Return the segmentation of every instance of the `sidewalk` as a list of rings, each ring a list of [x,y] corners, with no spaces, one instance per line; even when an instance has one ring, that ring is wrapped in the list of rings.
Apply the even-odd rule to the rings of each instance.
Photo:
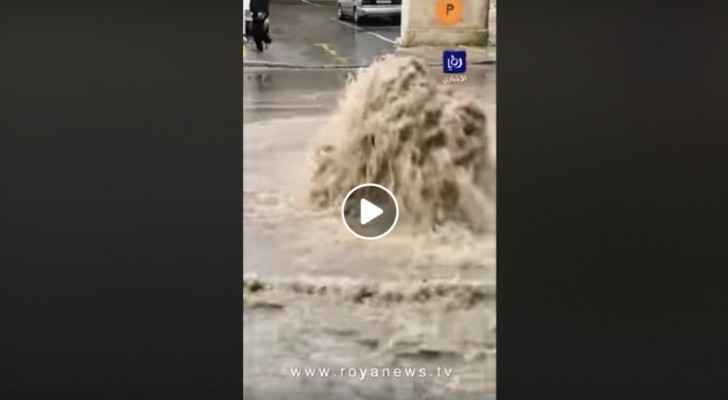
[[[451,47],[431,46],[420,46],[416,47],[397,47],[395,54],[416,56],[421,58],[431,65],[436,65],[438,66],[442,64],[442,55],[444,50],[460,49],[467,51],[467,61],[469,65],[484,64],[494,64],[496,61],[496,50],[495,46],[480,47],[466,46]]]

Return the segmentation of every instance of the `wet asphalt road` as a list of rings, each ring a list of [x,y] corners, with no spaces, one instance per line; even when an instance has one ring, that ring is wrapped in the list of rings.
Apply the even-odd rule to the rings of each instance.
[[[394,42],[400,35],[399,21],[388,19],[380,19],[364,21],[358,27],[350,21],[339,21],[336,16],[336,2],[316,0],[272,0],[270,7],[271,35],[274,41],[269,48],[262,53],[257,52],[252,42],[244,47],[243,58],[246,63],[270,62],[275,63],[286,63],[300,65],[369,64],[376,56],[394,51]]]

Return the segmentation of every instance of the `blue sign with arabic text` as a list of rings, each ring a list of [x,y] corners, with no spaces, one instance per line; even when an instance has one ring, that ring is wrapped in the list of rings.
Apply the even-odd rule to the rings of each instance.
[[[443,53],[443,72],[447,74],[458,74],[466,72],[466,51],[462,50],[445,50]]]

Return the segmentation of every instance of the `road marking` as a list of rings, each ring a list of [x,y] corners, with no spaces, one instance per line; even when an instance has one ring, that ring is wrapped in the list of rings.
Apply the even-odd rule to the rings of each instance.
[[[394,45],[396,42],[380,34],[374,32],[368,31],[367,32],[367,33],[376,37],[384,41]]]
[[[331,49],[327,43],[316,43],[315,46],[321,47],[324,51],[333,56],[336,57],[337,55],[335,51],[336,50]]]
[[[317,43],[313,45],[320,47],[327,53],[336,59],[336,61],[342,64],[348,63],[347,62],[346,58],[339,56],[335,50],[329,47],[330,46],[326,43]]]
[[[323,7],[320,4],[314,3],[307,0],[301,0],[303,3],[317,7]]]
[[[330,20],[334,21],[342,25],[346,26],[359,32],[363,32],[371,35],[386,42],[395,45],[396,41],[388,38],[378,33],[366,30],[360,27],[345,21],[342,21],[336,18],[330,18]]]

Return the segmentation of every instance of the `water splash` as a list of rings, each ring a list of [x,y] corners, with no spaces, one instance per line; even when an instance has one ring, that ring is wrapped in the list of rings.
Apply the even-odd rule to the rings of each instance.
[[[490,227],[494,169],[489,160],[485,113],[473,97],[464,94],[451,86],[441,84],[429,74],[425,64],[416,58],[388,55],[358,73],[348,84],[336,111],[322,132],[320,145],[315,149],[309,201],[318,208],[337,207],[350,189],[364,182],[381,184],[393,191],[398,199],[401,213],[400,222],[411,226],[432,228],[449,221],[460,223],[479,233]]]

